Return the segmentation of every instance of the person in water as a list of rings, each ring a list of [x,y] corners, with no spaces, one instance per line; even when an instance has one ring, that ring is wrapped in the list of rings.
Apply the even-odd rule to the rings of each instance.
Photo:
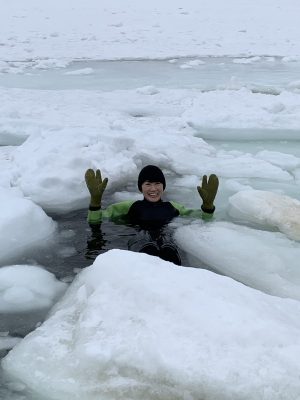
[[[108,178],[102,179],[100,170],[87,169],[85,176],[85,180],[91,196],[88,214],[88,222],[91,224],[100,224],[104,218],[108,218],[112,220],[121,220],[125,223],[132,225],[138,228],[138,233],[128,244],[129,250],[145,253],[156,256],[181,266],[181,258],[177,247],[168,228],[168,223],[178,216],[187,216],[206,219],[211,218],[215,210],[214,201],[217,193],[219,181],[216,175],[210,175],[208,179],[205,174],[202,179],[202,185],[197,187],[198,192],[203,202],[200,210],[187,209],[182,205],[173,201],[163,201],[162,198],[166,185],[165,177],[162,171],[159,167],[152,165],[147,165],[140,172],[138,178],[138,189],[143,195],[143,200],[133,201],[125,201],[108,206],[106,209],[101,209],[102,196],[108,183]]]

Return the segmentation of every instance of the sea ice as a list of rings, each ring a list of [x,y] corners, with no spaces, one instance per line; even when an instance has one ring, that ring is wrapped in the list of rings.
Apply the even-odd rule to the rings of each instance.
[[[282,233],[263,231],[227,222],[218,222],[202,223],[196,222],[192,224],[180,227],[176,231],[175,238],[180,247],[187,253],[193,265],[205,265],[219,273],[233,278],[247,285],[273,295],[292,298],[300,300],[300,274],[299,265],[300,249],[299,244],[286,238]]]
[[[293,181],[293,175],[284,169],[292,164],[297,165],[296,158],[277,155],[274,163],[274,154],[261,157],[242,152],[218,150],[204,141],[201,137],[196,137],[193,129],[189,127],[181,116],[189,108],[194,97],[201,98],[205,93],[182,90],[162,90],[152,95],[154,87],[144,89],[108,92],[94,91],[76,91],[82,102],[78,102],[73,90],[55,91],[14,90],[13,94],[8,90],[0,89],[5,99],[5,117],[17,113],[16,129],[20,119],[27,121],[28,129],[32,134],[22,145],[12,151],[10,164],[15,168],[11,178],[12,185],[19,187],[25,195],[46,209],[52,211],[61,212],[86,207],[88,203],[88,193],[84,180],[84,173],[87,168],[100,168],[109,179],[108,191],[123,190],[129,181],[136,180],[139,168],[147,163],[154,163],[178,175],[195,175],[200,177],[204,174],[216,173],[221,178],[258,178],[279,181]],[[211,96],[211,103],[216,102],[220,93]],[[244,96],[251,98],[252,94],[247,91]],[[27,154],[31,155],[29,164]],[[31,113],[30,122],[27,113]],[[203,136],[207,135],[204,129]]]
[[[32,310],[50,308],[67,287],[65,283],[58,281],[53,274],[40,267],[31,265],[13,265],[0,268],[0,313],[9,313]]]
[[[288,92],[282,92],[277,96],[258,93],[252,93],[249,89],[243,88],[239,90],[233,90],[211,91],[202,93],[195,97],[192,106],[183,113],[183,117],[189,125],[197,131],[201,137],[205,139],[228,140],[297,140],[299,136],[300,117],[299,94]]]
[[[0,188],[0,207],[1,211],[0,220],[0,259],[1,263],[11,258],[21,254],[28,249],[43,245],[51,238],[56,228],[55,222],[49,217],[45,213],[41,208],[28,199],[23,198],[21,194],[17,190]]]
[[[2,362],[3,367],[11,376],[19,379],[34,391],[50,399],[142,399],[181,399],[236,400],[252,398],[268,400],[298,400],[300,342],[299,301],[277,298],[247,287],[231,279],[205,270],[179,267],[151,256],[119,250],[113,250],[98,257],[92,266],[81,271],[63,298],[54,308],[47,321],[12,349]]]
[[[282,0],[267,1],[262,4],[247,0],[241,2],[230,0],[230,3],[217,0],[206,2],[195,1],[153,0],[149,2],[133,0],[101,0],[89,0],[88,7],[79,2],[65,0],[63,3],[55,0],[41,6],[34,0],[27,0],[20,10],[16,1],[8,2],[2,7],[0,33],[1,39],[0,60],[40,60],[42,67],[50,65],[56,66],[55,61],[69,59],[134,59],[176,58],[184,56],[231,55],[238,56],[277,55],[286,56],[283,61],[288,62],[299,59],[300,50],[298,25],[299,5],[298,0],[286,0],[283,7]]]
[[[290,238],[296,240],[300,241],[300,201],[296,199],[277,193],[259,190],[244,190],[235,194],[229,198],[229,215],[236,220],[248,222],[267,229],[277,229],[285,234]]]
[[[255,156],[257,158],[262,159],[280,167],[281,168],[287,170],[293,170],[300,166],[300,158],[293,155],[274,151],[263,150],[258,152]]]

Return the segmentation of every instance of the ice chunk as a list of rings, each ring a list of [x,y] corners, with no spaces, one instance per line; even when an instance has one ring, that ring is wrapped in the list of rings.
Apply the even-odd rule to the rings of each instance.
[[[288,170],[292,170],[300,166],[300,158],[295,156],[291,154],[288,154],[275,151],[261,150],[263,151],[258,152],[255,157],[267,161],[284,169]]]
[[[250,154],[246,153],[237,152],[218,151],[215,157],[209,157],[196,153],[195,149],[191,148],[188,158],[184,151],[177,150],[178,158],[183,161],[175,166],[178,173],[187,175],[191,173],[191,171],[199,176],[214,173],[222,177],[233,178],[257,178],[287,181],[294,179],[289,172],[283,170],[277,166],[270,163],[264,160],[259,160]]]
[[[32,310],[50,308],[67,287],[65,283],[58,281],[53,274],[38,266],[26,265],[13,265],[13,266],[0,267],[0,312],[7,313]]]
[[[1,211],[0,220],[0,260],[3,261],[20,254],[32,247],[38,246],[45,243],[51,237],[55,230],[56,226],[55,222],[49,217],[45,213],[41,208],[28,199],[24,198],[14,190],[7,190],[0,187],[0,207]]]
[[[213,222],[208,224],[194,224],[181,227],[177,229],[175,237],[181,248],[187,252],[194,262],[207,265],[213,270],[233,278],[243,283],[271,294],[283,297],[289,297],[300,300],[300,272],[299,265],[300,249],[299,244],[286,238],[282,233],[261,231],[227,222]]]
[[[298,140],[299,136],[300,117],[299,108],[299,94],[291,92],[282,92],[277,96],[258,93],[253,93],[245,88],[238,90],[234,90],[212,91],[199,94],[193,101],[193,106],[186,110],[183,115],[188,124],[196,130],[198,135],[204,139],[229,140],[287,140],[289,139]],[[292,114],[294,118],[290,118]]]
[[[268,229],[277,229],[285,234],[290,238],[296,240],[300,240],[300,201],[287,196],[272,192],[257,190],[244,190],[235,194],[229,198],[229,215],[235,219],[252,223]]]
[[[199,59],[194,59],[196,60],[191,60],[184,63],[179,66],[182,69],[187,69],[200,66],[201,65],[205,64],[205,62],[204,61]]]
[[[59,68],[63,68],[67,67],[70,63],[70,61],[66,59],[51,59],[47,58],[45,59],[38,59],[34,61],[33,68],[36,69],[46,69]],[[53,34],[49,36],[55,37]]]
[[[23,121],[22,127],[20,128],[16,122],[8,122],[0,120],[0,146],[14,146],[22,144],[27,138],[29,136],[27,132],[26,131],[28,127],[26,126],[27,124]]]
[[[288,84],[288,88],[294,90],[298,92],[300,89],[300,80],[295,80],[297,81],[293,81]]]
[[[236,58],[231,62],[238,64],[250,64],[255,63],[259,61],[261,61],[261,57],[257,56],[253,56],[255,57],[241,58]]]
[[[147,86],[146,86],[139,88],[136,90],[137,92],[138,93],[146,95],[154,95],[158,93],[159,93],[159,91],[155,86],[149,85]]]
[[[299,62],[300,58],[299,56],[286,56],[282,58],[282,62],[284,63],[295,62]]]
[[[46,322],[29,335],[10,352],[2,362],[4,369],[14,377],[18,377],[30,388],[50,399],[143,399],[186,399],[197,400],[201,398],[219,400],[223,399],[260,398],[267,400],[296,400],[299,392],[300,323],[299,319],[300,305],[298,301],[273,297],[247,287],[231,279],[204,270],[178,267],[151,256],[118,250],[113,250],[98,257],[93,266],[82,271],[77,277],[62,300],[55,306]]]
[[[24,194],[48,210],[63,212],[67,210],[85,207],[87,203],[88,192],[84,180],[84,173],[88,167],[101,168],[103,176],[107,176],[107,171],[110,171],[109,176],[111,183],[115,180],[130,176],[137,169],[128,150],[122,151],[126,145],[116,138],[105,138],[106,133],[102,136],[92,130],[74,128],[61,131],[54,131],[43,136],[31,137],[15,152],[15,161],[20,171],[18,179],[14,180],[15,185],[20,187]],[[33,154],[30,164],[28,162],[28,154]],[[116,157],[117,146],[121,146],[120,151]]]

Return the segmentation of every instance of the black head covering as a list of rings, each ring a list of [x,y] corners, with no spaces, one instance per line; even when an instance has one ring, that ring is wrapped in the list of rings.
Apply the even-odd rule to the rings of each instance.
[[[142,185],[145,181],[154,182],[159,182],[163,184],[163,189],[165,189],[166,185],[165,177],[162,171],[159,167],[152,165],[146,165],[140,172],[138,178],[138,187],[140,191],[142,191],[141,189]]]

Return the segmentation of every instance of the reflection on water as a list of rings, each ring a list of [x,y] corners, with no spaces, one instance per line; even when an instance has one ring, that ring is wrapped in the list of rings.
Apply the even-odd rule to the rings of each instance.
[[[107,244],[107,239],[105,239],[105,235],[103,234],[101,225],[97,225],[92,225],[90,226],[91,232],[90,236],[87,241],[86,253],[85,254],[86,258],[91,260],[92,261],[100,254],[104,252],[106,248]]]
[[[119,225],[107,220],[100,225],[89,226],[87,222],[87,209],[83,209],[57,215],[53,214],[47,214],[58,223],[57,235],[54,242],[42,251],[31,252],[30,255],[24,256],[17,261],[24,264],[31,263],[44,266],[47,270],[55,274],[58,279],[67,278],[74,275],[81,269],[92,264],[95,258],[100,254],[113,248],[126,249],[129,238],[136,232],[133,228],[125,225]]]

